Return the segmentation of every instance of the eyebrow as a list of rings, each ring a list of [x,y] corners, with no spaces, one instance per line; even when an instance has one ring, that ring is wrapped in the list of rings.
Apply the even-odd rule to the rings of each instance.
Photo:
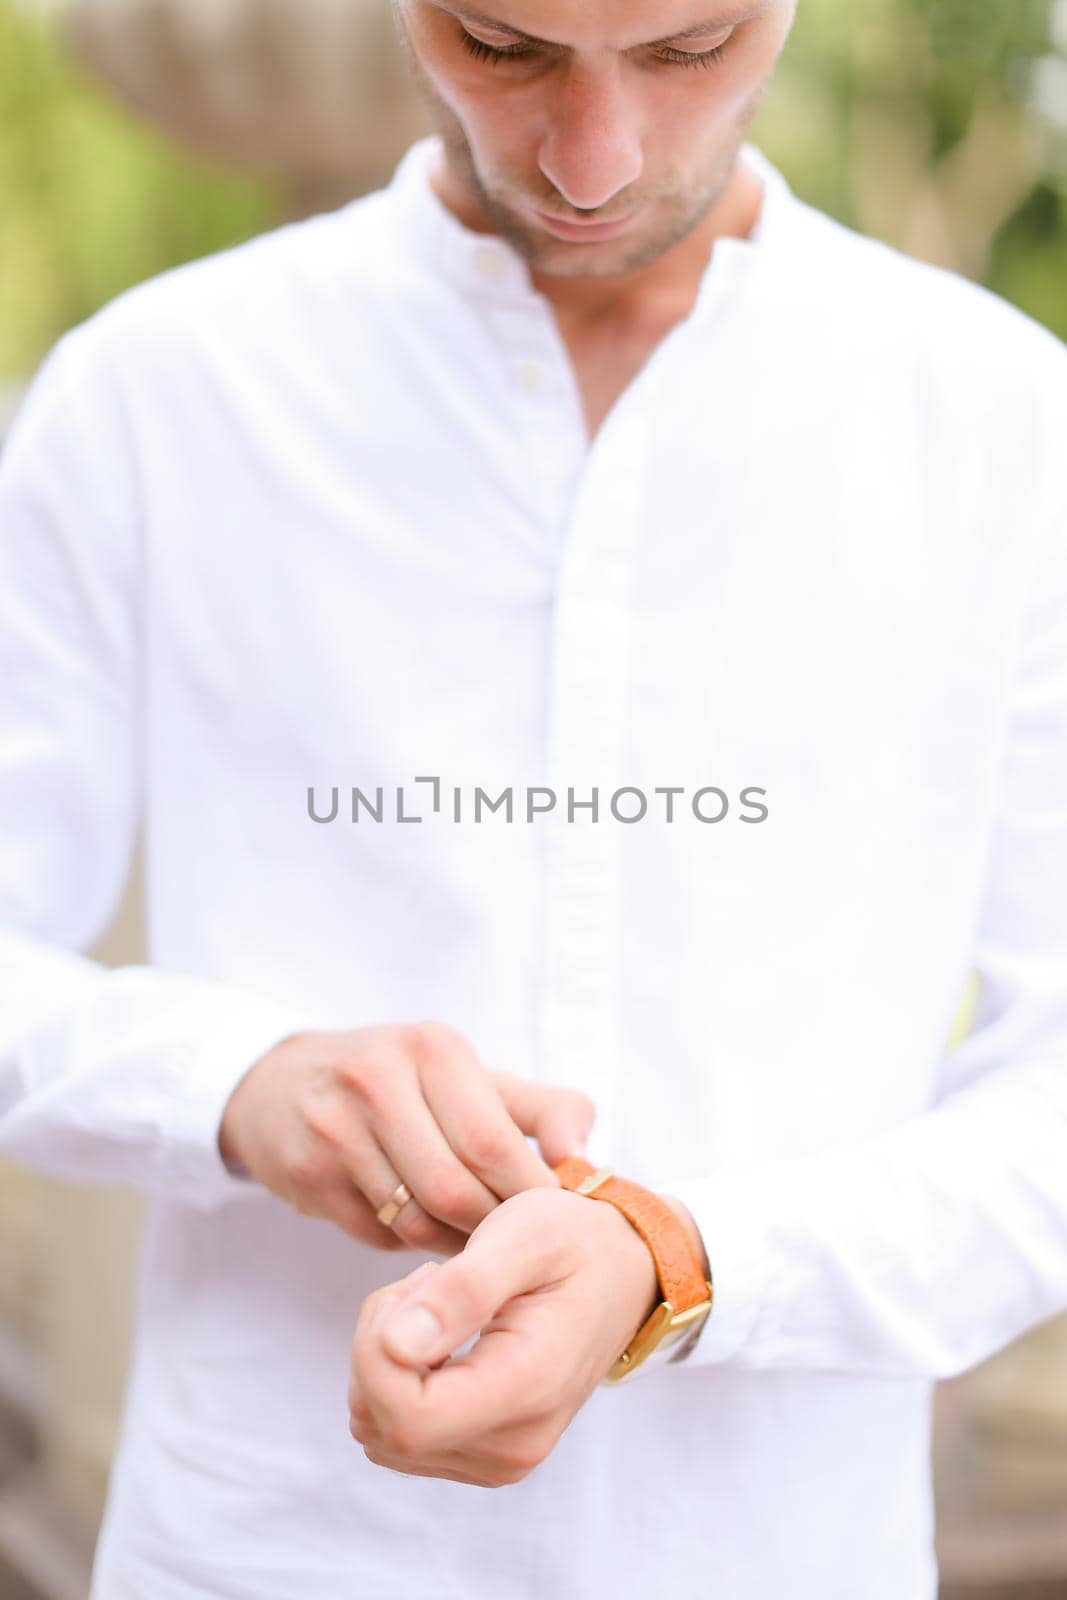
[[[769,8],[773,0],[763,0],[760,4],[748,7],[743,13],[713,18],[647,42],[650,45],[659,45],[713,34],[729,27],[735,27],[763,15]],[[522,42],[556,48],[556,44],[525,32],[486,14],[453,4],[443,4],[441,8],[451,13],[461,21],[468,21],[506,34]]]

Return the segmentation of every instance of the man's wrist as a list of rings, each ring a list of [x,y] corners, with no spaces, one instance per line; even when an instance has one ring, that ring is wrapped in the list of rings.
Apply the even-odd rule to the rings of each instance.
[[[681,1200],[671,1195],[661,1193],[660,1198],[671,1208],[683,1226],[707,1280],[711,1280],[711,1269],[705,1245],[691,1213]],[[642,1247],[647,1262],[646,1285],[648,1292],[644,1312],[635,1327],[639,1328],[662,1302],[663,1296],[651,1250],[641,1236],[620,1211],[616,1213]]]
[[[661,1302],[663,1297],[653,1256],[646,1242],[621,1211],[612,1206],[604,1208],[609,1214],[613,1214],[620,1226],[625,1229],[625,1237],[632,1241],[631,1251],[635,1265],[635,1292],[642,1308],[633,1325],[633,1332],[636,1333]]]
[[[640,1243],[645,1257],[636,1256],[647,1295],[640,1317],[634,1322],[633,1331],[624,1349],[629,1349],[640,1331],[663,1303],[664,1291],[659,1279],[656,1259],[648,1242],[619,1209],[619,1220],[625,1223],[632,1237]],[[703,1240],[691,1213],[681,1200],[671,1195],[659,1194],[659,1199],[670,1208],[682,1227],[705,1279],[711,1282],[711,1270]],[[683,1337],[683,1343],[676,1346],[676,1354],[667,1359],[684,1359],[699,1332],[698,1327]],[[650,1370],[663,1360],[664,1353],[662,1349],[641,1361],[637,1370]]]

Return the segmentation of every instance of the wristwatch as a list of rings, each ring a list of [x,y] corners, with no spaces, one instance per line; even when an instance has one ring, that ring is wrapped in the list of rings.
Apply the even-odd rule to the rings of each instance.
[[[553,1167],[563,1188],[615,1205],[642,1237],[652,1254],[663,1299],[639,1329],[601,1382],[614,1385],[640,1370],[649,1371],[663,1363],[681,1360],[691,1349],[713,1305],[713,1282],[704,1276],[703,1266],[681,1221],[667,1202],[654,1192],[627,1179],[617,1178],[610,1167],[597,1168],[582,1157],[570,1156]]]

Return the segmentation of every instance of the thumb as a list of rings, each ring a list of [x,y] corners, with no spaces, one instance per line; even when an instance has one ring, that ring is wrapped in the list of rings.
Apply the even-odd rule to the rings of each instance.
[[[468,1239],[465,1249],[414,1283],[408,1294],[397,1305],[384,1310],[380,1332],[383,1347],[394,1360],[409,1365],[430,1366],[441,1363],[484,1329],[504,1304],[552,1275],[542,1228],[512,1203],[490,1213]]]
[[[569,1155],[585,1153],[585,1145],[596,1117],[596,1107],[591,1098],[579,1090],[527,1080],[506,1072],[494,1070],[492,1076],[506,1107],[514,1122],[524,1133],[536,1136],[545,1163],[552,1167]]]

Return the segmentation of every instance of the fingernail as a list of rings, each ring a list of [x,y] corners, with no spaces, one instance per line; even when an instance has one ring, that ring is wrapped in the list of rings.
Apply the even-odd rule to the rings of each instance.
[[[401,1359],[416,1361],[421,1360],[433,1350],[442,1330],[441,1322],[430,1309],[424,1306],[403,1308],[394,1318],[387,1323],[383,1331],[384,1340],[393,1355]]]

